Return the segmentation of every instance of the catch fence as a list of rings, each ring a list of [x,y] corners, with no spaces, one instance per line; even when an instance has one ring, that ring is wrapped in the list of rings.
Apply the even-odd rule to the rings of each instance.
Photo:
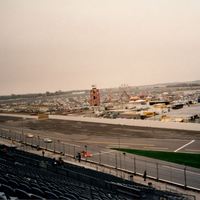
[[[155,179],[159,181],[167,182],[175,185],[179,185],[183,187],[198,190],[200,190],[200,170],[195,168],[173,164],[173,165],[166,162],[159,161],[152,159],[144,158],[131,154],[120,152],[113,150],[95,152],[92,146],[84,145],[82,146],[66,143],[58,139],[53,139],[41,137],[39,134],[27,134],[24,130],[20,131],[16,131],[4,128],[0,128],[0,137],[4,138],[21,143],[24,150],[30,146],[35,148],[42,149],[60,154],[66,157],[66,159],[77,159],[78,153],[84,152],[92,152],[93,155],[90,157],[82,158],[81,160],[88,163],[97,165],[105,170],[107,169],[109,174],[109,171],[122,178],[127,178],[126,175],[128,172],[130,180],[135,175],[143,175],[146,170],[146,174],[147,172],[147,177]]]

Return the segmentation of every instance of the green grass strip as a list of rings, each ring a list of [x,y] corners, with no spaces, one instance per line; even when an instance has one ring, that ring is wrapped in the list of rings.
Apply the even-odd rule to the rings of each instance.
[[[161,160],[170,162],[179,164],[193,167],[198,168],[200,168],[200,154],[185,153],[169,152],[158,151],[144,150],[127,149],[123,148],[113,148],[113,149],[124,152],[132,154],[134,154],[138,155],[152,158]]]

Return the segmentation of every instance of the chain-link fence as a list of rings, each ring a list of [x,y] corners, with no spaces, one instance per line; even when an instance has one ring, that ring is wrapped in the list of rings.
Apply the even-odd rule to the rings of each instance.
[[[104,170],[108,169],[108,174],[109,171],[122,178],[125,178],[125,172],[131,174],[143,175],[145,171],[148,177],[167,182],[178,184],[186,188],[191,187],[200,189],[200,169],[192,168],[175,164],[171,165],[168,163],[151,159],[146,158],[142,159],[141,157],[134,155],[113,150],[95,152],[93,148],[89,146],[85,145],[81,146],[77,145],[69,144],[57,139],[55,140],[48,138],[42,137],[39,135],[29,134],[25,133],[23,129],[20,131],[15,131],[4,128],[0,129],[0,130],[0,137],[8,139],[22,143],[25,149],[27,145],[33,147],[47,150],[52,152],[59,153],[67,157],[72,159],[76,159],[78,154],[84,155],[83,152],[91,152],[94,154],[90,157],[82,157],[82,161],[86,161],[91,164],[97,164],[101,167],[105,166]]]

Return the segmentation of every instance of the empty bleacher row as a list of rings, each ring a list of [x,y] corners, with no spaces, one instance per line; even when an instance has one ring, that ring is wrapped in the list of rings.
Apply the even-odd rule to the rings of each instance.
[[[70,164],[58,161],[55,165],[55,160],[26,152],[13,148],[4,145],[0,145],[0,199],[49,199],[84,200],[118,200],[141,199],[170,199],[179,200],[187,199],[182,196],[172,193],[162,192],[149,187],[134,183],[130,181],[124,180],[114,176]]]

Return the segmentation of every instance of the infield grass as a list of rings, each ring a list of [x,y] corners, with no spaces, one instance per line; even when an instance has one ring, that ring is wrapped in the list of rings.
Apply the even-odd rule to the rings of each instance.
[[[142,150],[131,149],[121,148],[113,148],[116,150],[124,152],[133,154],[147,157],[161,160],[170,162],[179,164],[193,167],[198,168],[200,168],[200,154],[185,153],[169,152],[160,151]]]

